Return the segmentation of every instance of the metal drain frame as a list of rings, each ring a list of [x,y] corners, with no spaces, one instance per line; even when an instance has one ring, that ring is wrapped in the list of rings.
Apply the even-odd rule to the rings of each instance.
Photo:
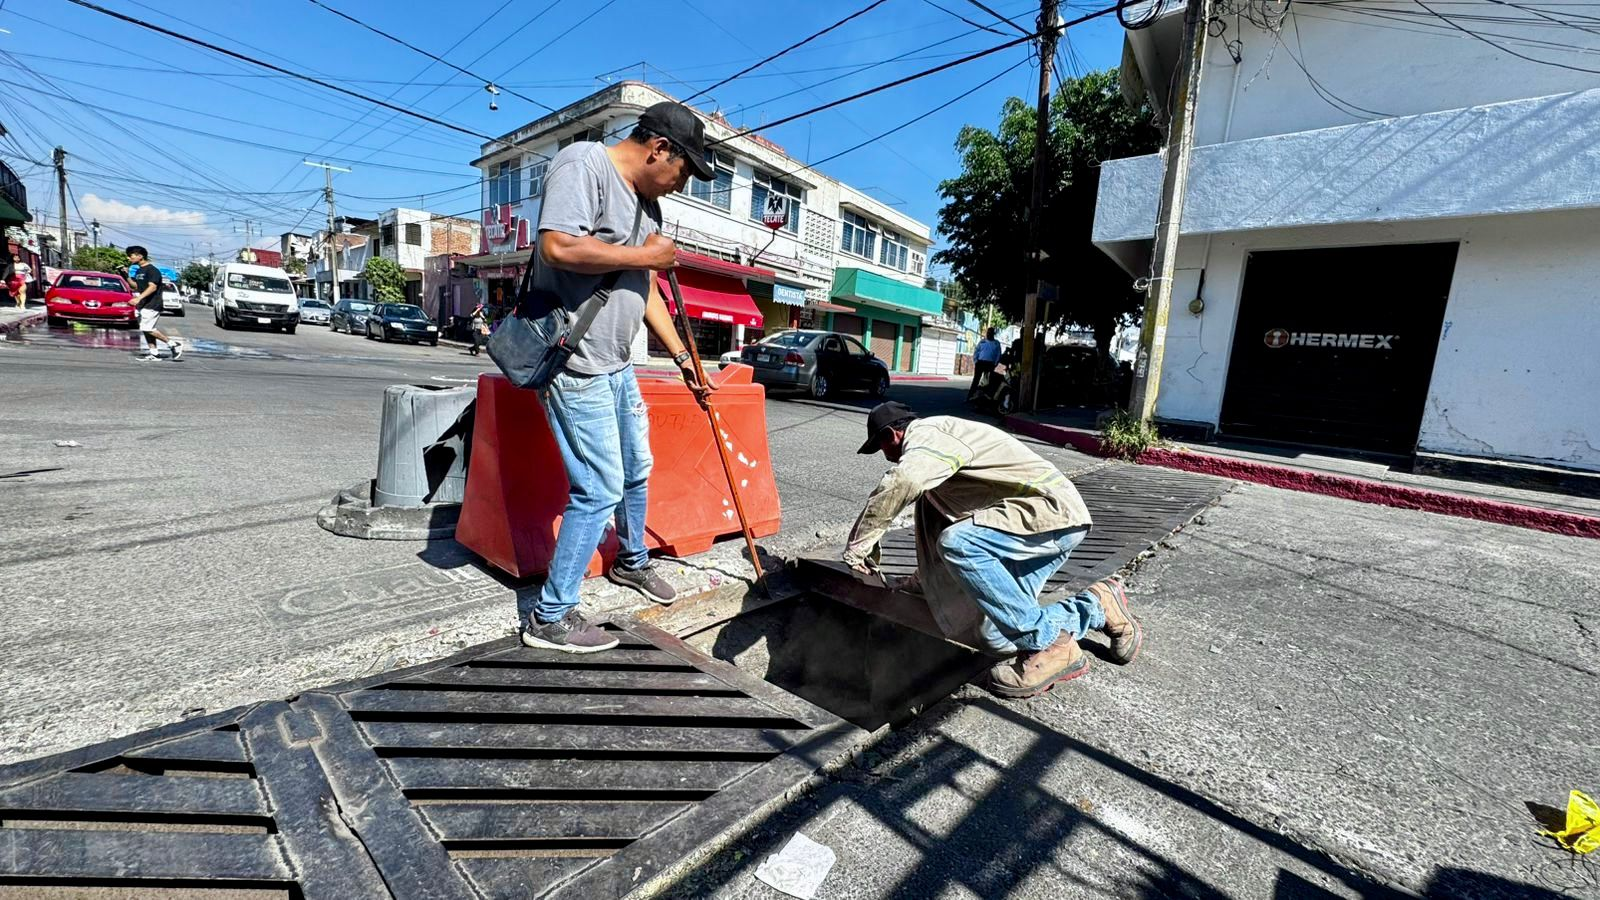
[[[96,745],[0,768],[0,887],[23,885],[204,888],[275,887],[301,898],[612,897],[651,893],[838,759],[846,758],[870,737],[867,732],[646,624],[630,621],[610,626],[625,643],[615,651],[585,656],[529,650],[512,637],[474,647],[446,659],[193,719]]]

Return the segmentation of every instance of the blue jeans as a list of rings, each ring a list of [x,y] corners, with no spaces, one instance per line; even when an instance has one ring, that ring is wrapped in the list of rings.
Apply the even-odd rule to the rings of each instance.
[[[1016,535],[975,524],[969,519],[946,528],[938,537],[942,559],[987,616],[979,630],[987,650],[998,655],[1012,655],[1020,650],[1036,651],[1050,647],[1064,631],[1076,639],[1104,626],[1105,618],[1099,601],[1087,591],[1042,608],[1038,603],[1040,591],[1089,532],[1087,525],[1035,535]]]
[[[562,518],[547,578],[532,614],[539,623],[559,620],[579,604],[581,587],[589,562],[613,520],[621,548],[615,563],[626,568],[643,568],[648,562],[645,534],[647,485],[653,462],[648,439],[648,414],[632,367],[611,374],[590,376],[559,373],[543,395],[544,407],[564,463],[570,487],[569,501]]]

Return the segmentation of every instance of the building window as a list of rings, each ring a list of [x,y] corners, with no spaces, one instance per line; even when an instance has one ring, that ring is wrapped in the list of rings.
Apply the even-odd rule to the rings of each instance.
[[[879,257],[879,264],[902,271],[907,269],[908,247],[903,237],[896,232],[885,229],[882,234],[882,242]]]
[[[542,161],[528,165],[528,194],[529,198],[542,197],[544,190],[544,181],[548,171],[548,162]]]
[[[395,242],[395,226],[391,224],[381,226],[380,231],[380,241],[381,245],[393,245]]]
[[[603,140],[604,134],[603,129],[596,127],[590,127],[558,141],[558,149],[564,149],[575,142],[599,142]]]
[[[420,246],[422,242],[422,227],[420,223],[407,223],[405,226],[405,243],[414,246]]]
[[[513,161],[509,160],[490,166],[490,205],[495,206],[503,204],[519,202],[522,198],[521,183],[521,170]]]
[[[843,226],[841,245],[842,251],[871,260],[874,258],[876,246],[876,228],[865,219],[845,210],[842,214]]]
[[[730,157],[707,150],[706,159],[713,166],[714,176],[712,180],[706,182],[692,176],[689,183],[689,194],[696,199],[724,210],[730,210],[734,167],[734,160]]]
[[[925,265],[925,258],[924,254],[917,252],[912,252],[910,255],[911,274],[919,275],[923,274]]]
[[[769,194],[775,193],[789,198],[788,217],[782,229],[794,234],[798,234],[803,196],[803,191],[800,187],[777,177],[756,173],[753,178],[750,216],[753,221],[763,222],[763,213]]]

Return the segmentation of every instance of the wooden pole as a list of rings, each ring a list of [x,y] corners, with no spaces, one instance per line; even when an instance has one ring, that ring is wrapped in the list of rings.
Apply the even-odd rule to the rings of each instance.
[[[718,452],[728,483],[733,502],[756,576],[758,589],[764,581],[764,574],[752,531],[744,508],[736,477],[723,440],[717,414],[712,408],[709,394],[696,394],[697,400],[706,413],[711,430],[711,439]],[[709,385],[697,348],[675,272],[669,269],[667,273],[668,281],[675,307],[675,317],[691,359],[697,378],[702,385]]]

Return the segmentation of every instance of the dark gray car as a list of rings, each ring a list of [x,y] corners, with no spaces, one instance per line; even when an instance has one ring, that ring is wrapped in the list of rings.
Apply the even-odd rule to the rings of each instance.
[[[876,397],[886,396],[890,386],[888,366],[864,347],[856,337],[821,331],[797,330],[782,332],[745,347],[740,360],[754,369],[754,381],[772,389],[794,389],[807,391],[813,398],[822,399],[841,391],[864,391]]]
[[[365,334],[367,320],[373,309],[374,304],[358,300],[341,300],[334,308],[328,323],[331,331],[343,331],[349,334]]]

